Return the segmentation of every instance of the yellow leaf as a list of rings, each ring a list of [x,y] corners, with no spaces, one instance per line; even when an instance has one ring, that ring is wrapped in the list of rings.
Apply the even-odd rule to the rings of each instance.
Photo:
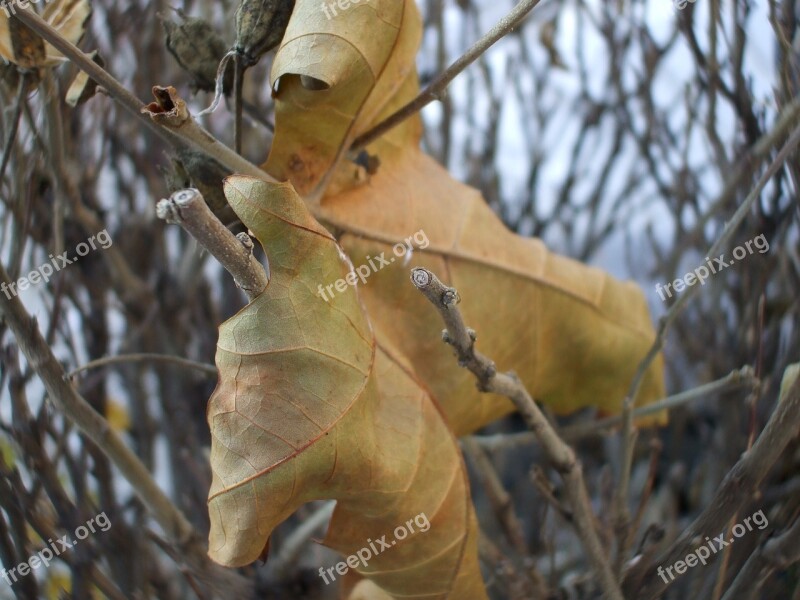
[[[106,402],[105,413],[106,418],[114,431],[125,432],[130,429],[130,417],[127,408],[117,401],[109,397]]]
[[[414,97],[418,90],[412,59],[419,41],[419,20],[413,2],[368,2],[352,8],[327,21],[316,3],[299,2],[274,66],[272,80],[281,79],[277,96],[276,137],[266,168],[279,179],[288,178],[298,190],[314,195],[317,186],[336,181],[321,203],[320,220],[341,234],[339,241],[357,267],[382,253],[395,261],[359,288],[378,337],[392,340],[442,406],[456,435],[469,433],[513,410],[510,400],[477,392],[472,375],[457,365],[450,349],[439,341],[440,318],[408,281],[409,268],[425,265],[459,290],[465,301],[461,308],[467,323],[479,333],[478,349],[495,361],[499,369],[516,371],[533,396],[562,414],[593,405],[603,413],[618,413],[638,365],[655,337],[644,295],[634,283],[620,282],[601,271],[549,252],[539,240],[522,238],[510,232],[491,211],[477,191],[454,180],[447,171],[419,150],[420,131],[416,117],[366,149],[382,163],[365,186],[350,161],[341,161],[343,149],[393,109]],[[647,372],[639,397],[640,406],[664,396],[662,359],[660,355]],[[431,245],[403,257],[393,256],[392,247],[418,232],[426,233]],[[298,77],[322,78],[330,88],[319,92],[303,89]],[[664,423],[665,412],[639,423]],[[323,286],[336,281],[321,279]]]
[[[541,241],[520,237],[508,231],[475,190],[454,180],[442,167],[413,147],[383,166],[367,185],[324,199],[321,217],[347,232],[338,240],[357,267],[382,254],[393,263],[372,275],[359,290],[376,331],[393,341],[440,403],[457,435],[469,433],[513,410],[510,400],[476,391],[473,375],[458,366],[449,347],[442,343],[438,333],[443,327],[439,316],[409,281],[409,270],[415,266],[426,266],[458,290],[464,300],[460,306],[466,323],[478,333],[477,348],[496,362],[498,369],[515,371],[533,396],[561,414],[594,405],[606,414],[618,412],[636,369],[655,337],[644,296],[636,284],[618,281],[602,271],[549,252]],[[648,371],[640,395],[640,405],[664,396],[661,356]],[[428,242],[404,256],[395,256],[394,244],[415,246],[414,234]],[[664,413],[646,422],[664,422]]]
[[[2,459],[5,467],[10,469],[13,468],[16,463],[16,458],[14,448],[8,439],[4,435],[0,439],[0,455],[2,455]]]
[[[56,569],[49,569],[44,591],[45,597],[51,600],[58,600],[66,595],[68,598],[71,594],[71,577],[69,573]]]
[[[271,279],[265,291],[220,328],[216,362],[221,375],[206,412],[212,433],[209,556],[227,566],[242,566],[262,556],[273,529],[305,502],[330,498],[338,500],[324,543],[348,557],[366,548],[380,550],[354,568],[392,596],[426,599],[486,599],[477,561],[477,530],[465,469],[457,444],[436,406],[416,380],[409,365],[387,339],[376,341],[353,287],[327,302],[317,294],[318,282],[343,278],[351,266],[330,234],[314,220],[290,184],[274,185],[257,179],[238,176],[227,179],[224,190],[232,208],[263,245],[269,259]],[[419,529],[414,535],[397,531],[410,521]],[[385,535],[387,546],[369,546]]]
[[[421,22],[414,0],[369,0],[340,11],[334,18],[327,18],[318,0],[298,0],[281,46],[273,64],[270,83],[275,91],[276,113],[276,129],[271,154],[263,167],[279,180],[291,179],[297,191],[303,195],[314,194],[326,185],[332,167],[342,159],[354,138],[367,127],[394,110],[398,101],[416,88],[415,54],[421,38]],[[419,118],[415,117],[393,131],[386,139],[396,143],[415,138],[420,130]]]

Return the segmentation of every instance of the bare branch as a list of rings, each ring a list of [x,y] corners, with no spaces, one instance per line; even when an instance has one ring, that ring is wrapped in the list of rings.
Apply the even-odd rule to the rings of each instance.
[[[66,374],[39,331],[36,319],[29,316],[18,296],[7,298],[5,294],[0,294],[0,314],[13,332],[26,359],[42,381],[52,402],[92,440],[104,451],[131,484],[136,492],[172,541],[180,545],[189,545],[198,541],[200,537],[184,516],[158,486],[147,469],[116,433],[102,415],[98,414],[67,380]],[[8,285],[10,278],[4,267],[0,264],[0,281]]]
[[[176,192],[167,200],[161,200],[157,207],[159,217],[173,223],[178,223],[202,244],[232,275],[237,284],[252,300],[265,289],[269,281],[269,277],[262,266],[252,254],[252,242],[247,238],[244,243],[249,243],[249,248],[222,224],[208,207],[199,191],[195,189],[187,189]]]
[[[218,372],[214,365],[207,364],[194,361],[181,357],[162,354],[146,353],[134,353],[107,357],[91,361],[69,372],[66,377],[70,379],[79,373],[109,365],[116,364],[124,364],[134,362],[154,362],[175,364],[187,368],[197,370],[212,376],[216,376]]]
[[[724,478],[713,498],[702,512],[668,549],[653,562],[659,566],[670,565],[687,555],[706,536],[718,535],[726,526],[733,515],[752,500],[761,482],[789,443],[796,437],[800,423],[800,377],[793,384],[779,402],[764,429],[750,450],[744,454]],[[626,578],[626,584],[638,580],[644,581],[643,588],[627,589],[628,595],[645,598],[655,598],[660,596],[668,586],[657,573],[652,563],[645,564],[640,562]]]
[[[418,112],[428,104],[433,101],[441,98],[449,84],[465,69],[476,60],[492,46],[519,25],[528,14],[541,0],[522,0],[506,15],[483,37],[442,73],[414,99],[368,131],[356,138],[351,146],[350,151],[354,153],[359,151],[391,129]]]
[[[479,390],[506,396],[513,402],[528,426],[538,438],[553,466],[563,478],[566,492],[573,510],[576,529],[582,540],[590,561],[608,598],[615,600],[623,600],[623,595],[611,569],[595,528],[595,517],[592,511],[582,472],[582,467],[574,452],[558,435],[517,377],[512,374],[498,373],[494,363],[474,349],[476,333],[467,328],[456,305],[460,300],[457,291],[444,285],[431,271],[423,268],[413,268],[411,278],[413,283],[438,310],[447,328],[442,338],[456,350],[459,363],[477,377]]]

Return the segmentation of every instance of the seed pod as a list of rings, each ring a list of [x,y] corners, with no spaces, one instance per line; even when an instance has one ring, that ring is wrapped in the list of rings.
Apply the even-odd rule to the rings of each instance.
[[[14,2],[4,2],[0,16],[0,57],[25,69],[35,69],[41,67],[53,67],[66,62],[64,56],[20,21],[8,17],[17,14],[18,10],[28,10],[27,3],[25,8]],[[91,15],[91,7],[88,0],[64,0],[52,4],[48,2],[41,14],[42,18],[70,42],[77,44],[85,32],[87,22]]]
[[[243,58],[242,65],[246,69],[256,64],[264,54],[279,44],[284,35],[295,4],[295,0],[243,0],[236,13],[237,38],[234,51]]]
[[[45,44],[42,38],[32,31],[28,26],[17,20],[9,20],[8,25],[8,37],[10,41],[10,48],[13,56],[8,59],[25,69],[33,69],[43,65],[46,61]]]
[[[227,47],[221,36],[203,19],[188,17],[179,12],[184,21],[179,25],[162,18],[162,22],[166,35],[166,45],[169,51],[184,70],[191,74],[193,78],[193,86],[196,90],[209,91],[214,91],[218,66],[221,60],[226,53]],[[226,95],[230,92],[234,70],[228,69],[225,74],[223,82],[223,90]]]

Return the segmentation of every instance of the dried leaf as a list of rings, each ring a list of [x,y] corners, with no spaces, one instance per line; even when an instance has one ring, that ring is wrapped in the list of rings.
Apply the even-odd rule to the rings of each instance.
[[[105,416],[111,428],[118,432],[125,432],[129,430],[131,425],[130,416],[126,406],[117,400],[108,397],[105,407]]]
[[[220,328],[216,361],[221,377],[206,411],[212,435],[211,459],[213,478],[209,499],[211,525],[209,553],[214,560],[233,567],[250,563],[261,555],[274,528],[306,501],[333,498],[338,502],[324,543],[349,556],[385,535],[390,541],[396,528],[424,513],[431,529],[396,542],[356,570],[393,596],[432,599],[486,598],[477,562],[477,529],[463,463],[455,440],[434,403],[414,378],[409,365],[387,340],[376,341],[353,287],[327,303],[316,294],[317,282],[344,277],[351,266],[330,234],[312,218],[290,184],[276,185],[237,175],[226,180],[225,193],[231,206],[264,246],[270,263],[271,282],[262,294]]]
[[[409,101],[419,92],[412,64],[418,38],[418,21],[413,2],[352,6],[327,23],[317,7],[300,1],[295,11],[301,23],[291,21],[272,74],[273,80],[288,73],[324,79],[330,86],[328,91],[311,92],[292,81],[278,92],[275,145],[265,166],[277,177],[290,179],[297,189],[313,194],[313,187],[333,180],[320,212],[324,221],[341,233],[340,243],[357,266],[383,253],[390,259],[393,246],[420,231],[427,235],[430,244],[372,275],[360,289],[375,330],[397,346],[444,409],[454,431],[459,435],[471,432],[513,410],[510,400],[477,392],[472,375],[457,365],[450,350],[434,333],[441,329],[439,318],[407,279],[412,266],[425,266],[444,277],[466,300],[461,308],[467,323],[479,333],[478,349],[495,360],[499,369],[515,371],[533,395],[561,414],[592,406],[604,413],[618,413],[638,365],[655,337],[644,297],[637,285],[618,281],[601,271],[549,252],[539,240],[522,238],[508,231],[475,190],[454,180],[447,171],[419,150],[420,129],[413,122],[391,132],[367,149],[382,165],[365,186],[351,163],[341,160],[341,148],[380,120],[386,112]],[[664,395],[661,357],[647,370],[638,404],[650,403]],[[664,412],[640,424],[664,422]],[[334,27],[339,37],[327,33]]]
[[[18,20],[9,18],[4,12],[0,12],[0,56],[23,68],[52,67],[65,61],[64,56]],[[76,44],[84,34],[86,23],[91,15],[91,7],[88,0],[53,0],[45,6],[41,17],[72,43]],[[8,3],[8,10],[15,14],[19,10],[26,10],[13,3]]]
[[[414,0],[372,0],[352,5],[329,19],[316,0],[298,0],[284,38],[273,64],[271,80],[276,102],[276,131],[271,153],[264,167],[279,180],[290,179],[301,195],[312,194],[324,188],[334,166],[343,159],[353,139],[367,126],[394,110],[397,100],[406,97],[416,89],[415,55],[421,36],[421,22]],[[415,117],[390,133],[386,139],[398,145],[414,139],[420,128],[419,118]]]
[[[72,107],[76,107],[86,102],[95,95],[97,87],[97,82],[90,78],[88,74],[81,70],[77,74],[70,85],[65,97],[66,103]],[[97,51],[93,51],[89,56],[95,63],[102,67],[105,67],[105,62]]]
[[[477,348],[495,361],[499,369],[515,371],[533,396],[561,415],[592,405],[604,413],[618,413],[636,368],[655,338],[644,296],[636,284],[616,280],[600,270],[548,252],[541,240],[524,238],[509,232],[486,204],[477,191],[454,180],[442,167],[413,147],[400,158],[382,166],[369,184],[325,199],[322,206],[324,218],[345,231],[339,241],[355,265],[369,264],[367,257],[385,256],[395,261],[372,276],[359,290],[376,331],[391,339],[409,359],[415,371],[442,406],[457,436],[469,433],[513,410],[509,399],[477,392],[472,375],[457,365],[450,348],[435,333],[441,329],[440,318],[408,280],[409,268],[422,265],[441,275],[465,298],[460,307],[466,321],[478,334]],[[660,356],[648,371],[640,395],[640,405],[663,397],[663,368]],[[396,256],[392,245],[415,246],[414,234],[423,231],[427,247]],[[664,422],[664,413],[641,424]]]

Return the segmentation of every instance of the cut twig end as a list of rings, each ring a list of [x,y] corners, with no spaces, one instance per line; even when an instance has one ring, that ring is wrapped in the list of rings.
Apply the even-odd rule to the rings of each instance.
[[[418,267],[412,269],[411,274],[411,279],[414,284],[417,288],[422,289],[426,287],[432,283],[434,277],[432,273],[426,269]]]
[[[456,289],[447,286],[441,282],[436,275],[427,269],[420,267],[414,267],[411,272],[411,279],[415,286],[432,302],[438,307],[443,308],[452,308],[460,302],[460,297]]]
[[[253,255],[253,241],[245,234],[235,235],[227,229],[211,211],[199,190],[191,188],[176,191],[169,199],[159,201],[157,205],[157,216],[169,223],[179,224],[214,256],[233,277],[236,283],[248,296],[252,300],[266,288],[269,280],[268,275],[264,268]]]

